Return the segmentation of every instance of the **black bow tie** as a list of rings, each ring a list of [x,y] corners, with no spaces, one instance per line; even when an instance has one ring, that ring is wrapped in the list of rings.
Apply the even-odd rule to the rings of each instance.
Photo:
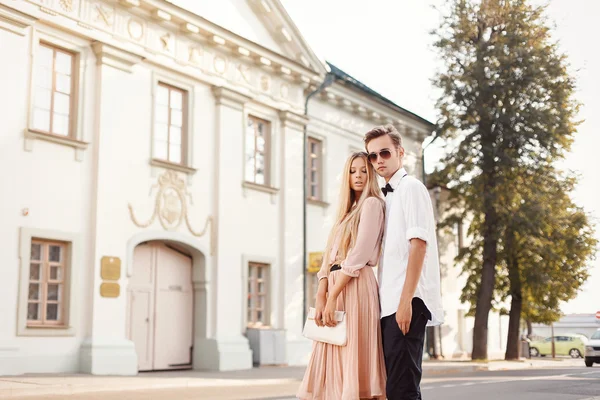
[[[389,183],[387,183],[385,187],[381,188],[382,192],[383,192],[384,196],[387,196],[387,193],[392,192],[394,191],[392,187],[391,187]]]

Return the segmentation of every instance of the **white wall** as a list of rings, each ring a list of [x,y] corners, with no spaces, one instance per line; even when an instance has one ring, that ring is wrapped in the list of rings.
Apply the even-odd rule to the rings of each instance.
[[[20,268],[19,251],[19,229],[25,227],[73,233],[81,238],[81,251],[85,253],[90,248],[84,239],[92,227],[88,212],[91,194],[92,158],[88,155],[81,161],[76,160],[73,148],[36,140],[31,151],[25,151],[24,133],[27,127],[29,103],[32,43],[30,35],[22,36],[0,29],[1,50],[11,62],[0,63],[0,73],[4,78],[0,94],[3,128],[0,132],[0,187],[4,188],[0,210],[0,237],[5,261],[3,285],[0,295],[0,314],[4,317],[0,329],[0,342],[11,348],[11,354],[18,354],[17,358],[11,365],[0,361],[0,374],[23,371],[38,372],[78,371],[78,350],[81,339],[85,334],[86,308],[89,303],[87,282],[91,276],[85,262],[71,267],[78,269],[79,283],[73,296],[81,304],[76,315],[72,316],[75,326],[75,336],[65,337],[17,337],[17,306]],[[84,95],[85,111],[90,113],[94,87],[87,86]],[[91,130],[92,120],[82,121],[82,129]],[[85,78],[89,83],[93,69],[87,69]],[[0,360],[4,357],[0,348]],[[27,208],[28,216],[22,213]]]

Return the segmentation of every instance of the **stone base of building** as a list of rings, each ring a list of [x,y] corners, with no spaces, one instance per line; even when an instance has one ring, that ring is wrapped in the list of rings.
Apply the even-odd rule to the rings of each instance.
[[[213,338],[209,339],[205,338],[195,338],[194,345],[193,363],[194,369],[205,370],[225,371],[250,369],[253,367],[252,358],[252,353],[247,339],[241,335],[238,337],[233,337],[217,339]]]
[[[135,347],[133,342],[125,339],[103,338],[86,338],[83,342],[80,349],[80,372],[96,375],[137,375],[138,371],[138,362]]]

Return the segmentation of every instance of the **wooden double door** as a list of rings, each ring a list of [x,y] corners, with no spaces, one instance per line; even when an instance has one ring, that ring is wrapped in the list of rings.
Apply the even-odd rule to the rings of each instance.
[[[133,273],[128,286],[128,338],[134,342],[138,357],[139,371],[181,369],[192,368],[193,322],[192,258],[185,254],[160,242],[148,242],[137,246],[134,252]]]

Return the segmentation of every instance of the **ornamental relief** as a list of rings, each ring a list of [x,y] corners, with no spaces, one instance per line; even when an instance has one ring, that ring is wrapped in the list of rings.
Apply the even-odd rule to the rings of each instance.
[[[126,30],[129,38],[139,43],[143,38],[145,33],[145,25],[143,21],[134,17],[132,17],[127,20],[126,26]]]
[[[174,171],[168,170],[158,176],[157,183],[151,187],[151,193],[158,188],[158,190],[154,198],[154,209],[152,214],[148,220],[143,222],[138,219],[135,214],[132,205],[128,204],[129,211],[132,222],[137,226],[141,228],[149,227],[157,218],[163,229],[170,231],[176,230],[184,221],[188,230],[193,236],[200,237],[207,233],[209,224],[211,225],[210,237],[211,243],[213,242],[212,217],[208,217],[202,231],[197,231],[192,228],[189,218],[187,197],[190,197],[190,206],[192,203],[191,195],[186,188],[185,181],[181,178]]]
[[[100,26],[105,29],[109,29],[113,27],[115,22],[115,11],[113,7],[110,7],[102,3],[98,2],[96,3],[91,3],[90,2],[91,6],[90,10],[91,14],[88,18],[90,18],[90,22],[95,25]]]
[[[76,0],[59,0],[59,7],[64,11],[70,13],[74,11],[74,1]]]

